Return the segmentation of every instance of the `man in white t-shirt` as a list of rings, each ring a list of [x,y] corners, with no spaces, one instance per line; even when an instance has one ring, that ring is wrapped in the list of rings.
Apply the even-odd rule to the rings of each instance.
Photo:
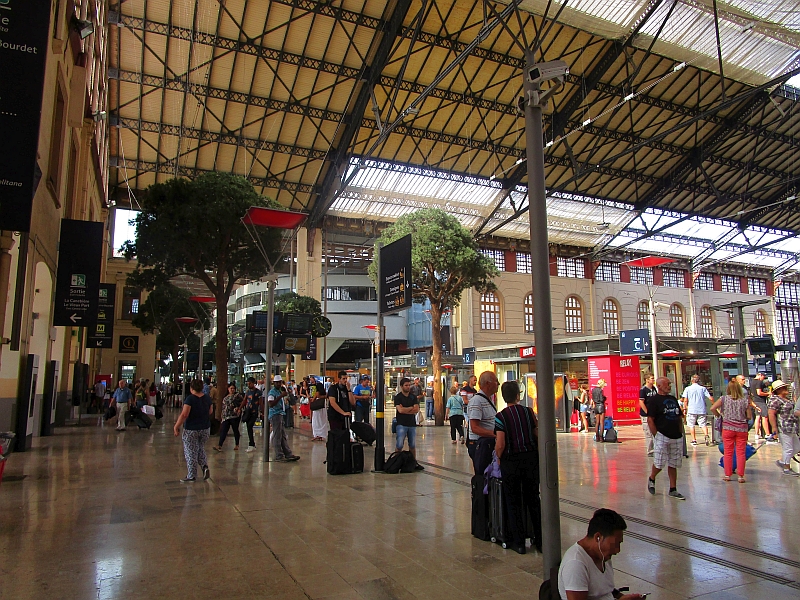
[[[561,562],[558,574],[558,589],[561,600],[639,600],[646,597],[638,593],[624,594],[615,588],[613,568],[610,561],[612,556],[619,553],[623,537],[623,533],[627,526],[624,519],[613,510],[602,508],[596,511],[589,523],[586,537],[582,538],[567,550]]]
[[[705,429],[705,441],[706,445],[710,445],[709,428],[706,416],[708,409],[707,401],[713,404],[713,399],[706,388],[699,383],[700,379],[699,375],[694,374],[691,379],[691,384],[685,388],[682,395],[684,414],[686,414],[686,423],[690,430],[692,439],[691,446],[697,446],[695,427],[699,426]]]

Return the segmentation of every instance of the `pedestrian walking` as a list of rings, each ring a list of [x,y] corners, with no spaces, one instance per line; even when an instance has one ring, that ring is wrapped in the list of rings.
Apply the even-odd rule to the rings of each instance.
[[[268,416],[272,430],[271,439],[275,455],[276,462],[286,462],[297,461],[301,457],[294,455],[288,444],[288,438],[285,426],[285,419],[287,412],[291,410],[288,405],[288,394],[285,387],[282,384],[282,376],[276,375],[273,380],[272,388],[268,391],[267,401],[269,409]]]
[[[696,432],[694,427],[699,426],[705,429],[705,444],[710,445],[711,441],[709,433],[710,432],[707,420],[707,401],[713,403],[713,398],[705,387],[699,383],[700,379],[699,375],[696,374],[691,376],[691,384],[684,389],[682,396],[684,403],[683,407],[686,415],[686,423],[690,430],[692,439],[691,446],[697,446]]]
[[[314,394],[310,398],[310,404],[311,412],[313,441],[326,441],[330,429],[327,412],[327,393],[322,382],[312,383],[309,389],[310,394]]]
[[[717,417],[722,419],[722,426],[724,481],[729,482],[733,473],[733,458],[736,457],[736,468],[739,483],[745,483],[745,472],[746,450],[748,435],[748,422],[753,416],[753,409],[741,386],[736,380],[732,378],[726,389],[726,394],[712,404],[711,411]]]
[[[222,414],[222,420],[218,445],[212,448],[220,453],[229,430],[232,430],[235,441],[234,451],[239,451],[241,414],[241,407],[243,400],[243,396],[237,392],[236,383],[231,383],[228,387],[228,395],[223,399]]]
[[[656,381],[657,394],[647,402],[648,423],[651,433],[654,437],[654,458],[650,476],[648,480],[648,490],[651,495],[655,494],[655,479],[662,469],[667,466],[670,487],[669,496],[679,500],[685,500],[684,496],[677,491],[677,469],[681,467],[683,455],[683,440],[684,434],[681,408],[679,402],[671,393],[671,381],[665,377],[659,377]]]
[[[463,398],[459,393],[459,386],[455,384],[450,388],[450,396],[447,401],[445,419],[449,421],[452,445],[457,443],[456,434],[458,434],[459,440],[464,445],[464,412],[465,406]]]
[[[174,426],[174,436],[181,436],[181,426],[183,425],[182,437],[185,457],[187,464],[187,476],[180,481],[186,483],[196,481],[197,469],[198,464],[203,471],[203,479],[207,480],[210,476],[205,449],[205,444],[210,434],[210,422],[214,409],[213,403],[210,397],[203,392],[203,381],[196,379],[190,383],[190,394],[185,398],[182,411]]]
[[[249,443],[246,452],[249,453],[256,451],[256,447],[254,439],[253,428],[261,410],[262,410],[263,400],[261,390],[256,387],[256,381],[254,377],[247,378],[247,388],[244,393],[244,399],[242,413],[242,420],[246,425]]]
[[[589,422],[588,413],[590,402],[588,384],[581,384],[580,388],[579,405],[579,414],[581,422],[581,433],[585,434],[589,434]]]
[[[792,459],[800,450],[800,443],[798,423],[798,417],[795,413],[797,408],[794,401],[789,398],[790,385],[780,380],[775,380],[772,384],[772,393],[768,405],[769,418],[773,434],[779,430],[779,438],[782,448],[782,460],[776,462],[785,475],[797,476],[799,475],[790,469]]]
[[[132,393],[125,380],[121,379],[118,383],[118,388],[114,391],[112,406],[116,403],[117,423],[116,431],[124,431],[126,427],[126,415],[129,408],[129,404],[132,400]]]

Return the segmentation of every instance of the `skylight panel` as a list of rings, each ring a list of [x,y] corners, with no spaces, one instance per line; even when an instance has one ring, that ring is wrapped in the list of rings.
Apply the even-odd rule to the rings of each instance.
[[[616,24],[626,26],[630,24],[635,16],[645,3],[641,0],[576,0],[568,3],[568,7],[574,10],[585,13]]]

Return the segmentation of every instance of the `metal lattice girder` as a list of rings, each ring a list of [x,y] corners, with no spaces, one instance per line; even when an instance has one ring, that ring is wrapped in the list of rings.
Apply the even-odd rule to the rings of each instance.
[[[186,91],[198,97],[206,97],[255,106],[305,116],[310,118],[335,122],[350,122],[343,113],[313,107],[295,102],[286,102],[244,93],[191,83],[182,79],[171,79],[118,69],[109,69],[109,78],[151,87],[180,91]],[[644,144],[658,150],[680,156],[684,156],[689,149],[657,140],[649,140],[633,134],[591,124],[587,125],[571,120],[567,126],[596,136],[632,144]],[[704,160],[711,163],[782,179],[788,178],[788,174],[777,170],[717,155],[705,155]],[[526,174],[526,169],[523,165],[518,173],[514,172],[504,180],[510,190],[520,183]],[[456,98],[469,101],[471,94],[458,94],[446,92]],[[374,128],[374,121],[364,117],[362,127]],[[410,84],[414,89],[409,91],[422,92],[423,86],[416,84]],[[517,110],[510,107],[509,114]]]
[[[717,251],[749,253],[766,257],[785,258],[793,255],[793,253],[785,251],[772,249],[767,246],[760,248],[756,248],[744,245],[727,242],[716,247],[712,253]],[[695,237],[668,233],[660,233],[650,237],[651,240],[664,242],[674,244],[681,244],[689,246],[707,249],[710,243],[709,240]],[[647,232],[634,228],[629,227],[620,233],[620,237],[638,238]]]
[[[116,13],[119,24],[132,29],[153,33],[251,55],[278,62],[316,70],[351,79],[358,79],[362,75],[359,69],[317,59],[311,59],[300,54],[268,48],[255,44],[180,27]],[[763,131],[760,127],[750,125],[740,120],[727,119],[721,115],[705,113],[704,109],[677,104],[670,101],[644,94],[637,94],[633,101],[690,117],[702,116],[703,121],[723,126],[730,130],[752,135],[761,133],[762,137],[800,148],[800,139],[773,131]],[[431,92],[432,97],[461,103],[471,101],[474,106],[491,110],[497,110],[510,115],[517,110],[515,106],[473,96],[468,100],[464,100],[464,94],[455,91],[438,89]],[[524,59],[478,47],[473,52],[473,56],[520,69],[524,69]],[[441,36],[421,32],[418,41],[457,52],[463,51],[469,44]],[[624,98],[630,94],[630,88],[599,81],[594,86],[596,90],[613,97]],[[403,80],[399,85],[402,91],[420,92],[425,86]],[[564,80],[579,87],[586,85],[584,77],[568,73]],[[396,78],[381,76],[378,83],[391,89],[398,84]]]
[[[326,151],[273,142],[234,134],[229,134],[167,124],[128,118],[123,118],[112,115],[109,121],[111,126],[135,131],[156,133],[160,135],[178,136],[208,142],[233,145],[258,150],[267,150],[284,154],[303,157],[318,160],[324,160],[328,154]]]
[[[150,172],[190,178],[194,178],[204,173],[213,171],[182,165],[176,165],[177,160],[158,161],[154,162],[142,160],[124,159],[117,157],[110,157],[109,162],[110,168],[127,169],[143,173]],[[311,194],[317,192],[313,185],[287,181],[274,177],[260,177],[248,176],[247,178],[254,186],[275,189],[281,189],[296,193]]]
[[[380,78],[381,73],[386,65],[410,6],[412,0],[398,0],[393,12],[384,29],[365,78],[362,82],[343,132],[333,153],[333,158],[319,184],[320,194],[313,203],[309,220],[309,227],[317,227],[321,221],[330,199],[337,190],[336,180],[342,178],[343,169],[347,166],[351,152],[351,146],[361,128],[361,121],[370,102],[373,88]]]

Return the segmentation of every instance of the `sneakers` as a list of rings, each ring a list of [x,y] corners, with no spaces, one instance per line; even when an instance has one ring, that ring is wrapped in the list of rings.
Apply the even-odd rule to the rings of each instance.
[[[774,434],[770,434],[765,438],[767,443],[777,444],[778,440]]]
[[[300,456],[296,455],[290,455],[292,456],[287,457],[289,461],[296,461],[300,460]]]
[[[697,446],[698,444],[696,440],[692,440],[691,443],[692,446]]]
[[[209,479],[210,477],[210,471],[208,466],[204,465],[202,468],[203,472],[203,479],[204,481]]]
[[[789,476],[800,477],[800,474],[794,472],[790,469],[787,468],[782,470],[783,474]]]
[[[424,467],[418,463],[417,463],[414,468],[415,471],[423,471],[424,469]]]
[[[676,490],[671,490],[668,495],[673,498],[677,499],[678,500],[685,500],[686,498],[680,493]]]
[[[705,445],[707,446],[711,446],[712,444],[710,437],[707,434],[705,437]]]
[[[282,457],[274,459],[277,462],[281,462],[283,463],[287,462],[291,462],[292,459],[288,457]]]
[[[652,479],[648,478],[648,482],[647,487],[648,490],[651,495],[655,495],[655,481]]]
[[[255,451],[256,449],[256,447],[254,446],[248,446],[248,448],[246,450],[247,453],[250,453]]]
[[[784,464],[781,460],[776,460],[775,463],[780,469],[785,470],[788,468],[788,465]]]
[[[196,477],[188,477],[180,479],[180,482],[185,483],[195,482],[196,481]]]
[[[222,452],[222,447],[218,446],[212,446],[212,449],[218,452]]]

